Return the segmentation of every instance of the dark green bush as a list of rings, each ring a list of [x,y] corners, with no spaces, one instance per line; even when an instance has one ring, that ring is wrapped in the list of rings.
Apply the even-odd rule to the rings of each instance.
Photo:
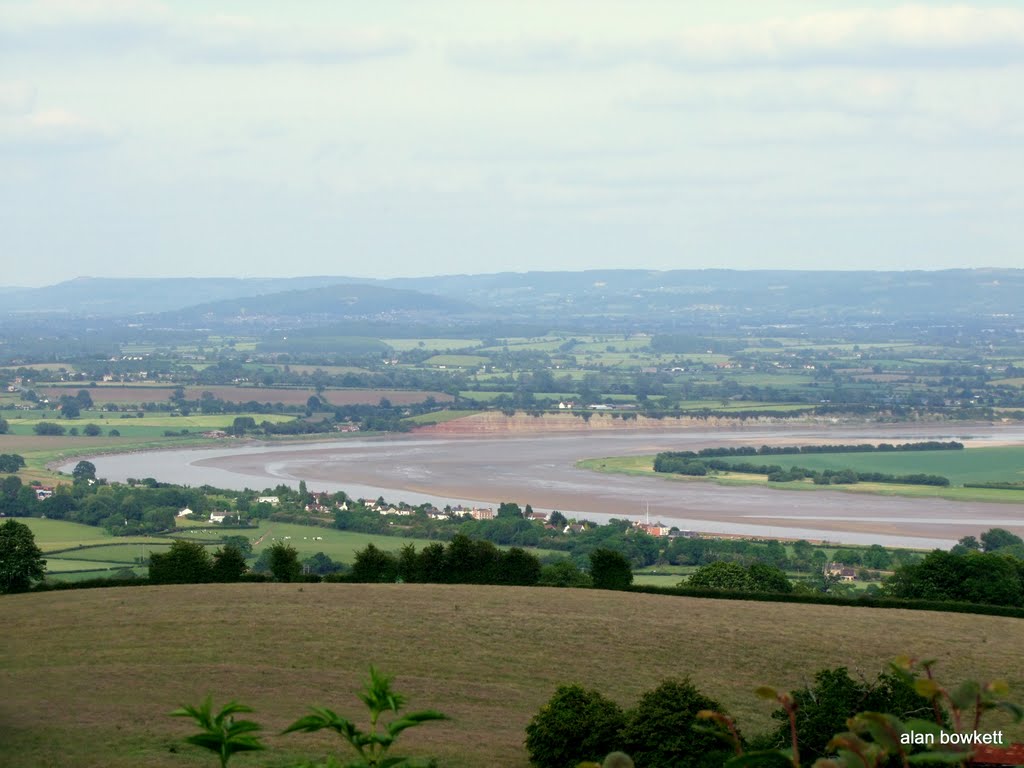
[[[552,697],[533,718],[526,729],[526,746],[532,764],[538,768],[567,768],[585,760],[600,761],[610,752],[620,747],[619,733],[625,724],[625,715],[618,705],[595,690],[585,690],[581,685],[561,685]]]
[[[693,725],[698,724],[697,714],[703,710],[723,711],[719,703],[701,693],[689,680],[668,679],[642,696],[636,708],[629,712],[627,722],[621,733],[621,748],[631,756],[640,768],[707,768],[721,766],[730,755],[728,748],[716,735],[695,730]]]

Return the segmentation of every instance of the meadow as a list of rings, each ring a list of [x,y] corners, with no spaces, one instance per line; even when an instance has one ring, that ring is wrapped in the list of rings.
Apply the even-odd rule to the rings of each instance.
[[[1018,642],[1021,620],[999,617],[828,606],[753,603],[585,590],[435,585],[235,584],[119,588],[4,596],[6,633],[0,671],[4,696],[0,751],[8,768],[66,765],[112,768],[209,766],[211,758],[182,741],[193,730],[189,722],[166,716],[173,709],[212,694],[218,705],[233,697],[254,707],[272,753],[238,758],[238,766],[273,765],[333,753],[347,758],[337,738],[277,734],[311,705],[327,706],[361,722],[364,711],[354,695],[371,663],[396,676],[395,689],[409,697],[409,708],[439,708],[453,720],[410,730],[400,743],[413,755],[438,757],[442,765],[465,768],[487,765],[527,768],[524,727],[560,683],[577,682],[600,690],[626,707],[667,677],[688,677],[735,716],[744,732],[751,735],[769,728],[771,707],[752,693],[762,683],[790,689],[809,681],[818,668],[842,666],[872,677],[900,653],[936,659],[939,680],[1006,678],[1018,700],[1024,683],[1024,647]],[[1004,725],[996,716],[985,727]],[[1007,731],[1019,740],[1020,727]]]
[[[76,523],[35,518],[18,518],[32,529],[37,543],[47,560],[48,579],[63,580],[70,578],[71,572],[101,568],[115,569],[133,566],[138,574],[146,574],[145,563],[152,552],[165,552],[174,540],[170,537],[151,536],[115,537],[103,529]],[[172,537],[204,543],[212,549],[219,546],[221,536],[242,535],[253,543],[253,552],[249,559],[250,566],[266,548],[277,542],[283,542],[293,547],[302,560],[321,551],[335,561],[352,564],[356,552],[371,544],[385,551],[397,551],[410,542],[418,548],[431,544],[431,540],[362,533],[263,520],[256,529],[223,529],[216,526],[192,524],[186,521],[179,521],[179,528]]]
[[[850,469],[861,472],[880,472],[898,475],[921,473],[942,475],[950,479],[952,485],[962,485],[967,482],[1002,482],[1024,481],[1024,447],[1016,446],[967,448],[960,451],[937,451],[790,455],[747,457],[734,460],[778,465],[784,468],[798,466],[818,471],[829,469],[837,470]]]

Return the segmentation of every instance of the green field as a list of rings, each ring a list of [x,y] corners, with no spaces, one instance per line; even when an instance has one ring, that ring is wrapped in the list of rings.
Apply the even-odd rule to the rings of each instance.
[[[229,429],[236,417],[252,417],[257,424],[266,421],[277,423],[294,420],[295,415],[271,414],[230,414],[173,416],[169,414],[147,414],[142,418],[122,418],[120,413],[113,413],[106,411],[83,411],[81,418],[73,420],[62,420],[56,412],[22,412],[6,417],[10,427],[10,433],[16,435],[33,435],[35,425],[43,421],[58,423],[66,429],[74,427],[81,431],[86,424],[94,424],[101,428],[105,436],[112,429],[118,430],[123,438],[144,438],[161,437],[167,430],[176,431],[186,430],[197,433],[205,431]],[[55,441],[61,437],[52,437]]]
[[[279,735],[311,705],[329,706],[343,716],[362,718],[364,710],[355,696],[370,663],[395,676],[395,690],[408,696],[410,709],[436,708],[453,719],[407,731],[401,754],[435,757],[448,768],[529,768],[523,741],[526,724],[561,683],[574,682],[600,690],[626,708],[667,677],[689,677],[705,693],[721,701],[749,737],[769,728],[773,706],[755,697],[754,688],[767,684],[788,691],[807,682],[819,668],[843,666],[872,678],[899,654],[935,659],[939,681],[953,686],[966,678],[1006,678],[1017,701],[1024,685],[1024,650],[1019,619],[946,613],[699,599],[602,591],[455,585],[231,584],[99,589],[4,596],[6,633],[0,675],[5,707],[0,749],[5,767],[74,766],[81,768],[171,768],[211,766],[210,756],[183,742],[194,726],[166,713],[211,694],[218,705],[232,698],[253,706],[271,751],[255,759],[242,755],[237,765],[283,766],[330,753],[349,760],[336,736]],[[1007,727],[995,714],[983,722],[984,729]],[[1024,729],[1010,726],[1006,735],[1019,741]]]
[[[130,566],[146,560],[153,551],[165,551],[173,541],[170,537],[115,537],[100,528],[67,522],[32,518],[18,518],[33,530],[37,544],[44,554],[66,549],[48,558],[48,569],[60,578],[59,572],[89,568]],[[356,552],[371,543],[384,551],[397,551],[410,542],[419,548],[433,542],[429,540],[343,531],[335,529],[265,521],[261,521],[257,529],[222,529],[216,526],[183,525],[173,537],[203,542],[214,548],[222,536],[244,535],[254,542],[263,539],[255,548],[248,562],[253,563],[263,549],[277,542],[283,542],[294,547],[302,559],[321,551],[336,561],[352,564]]]
[[[440,354],[431,357],[424,361],[422,365],[431,366],[460,367],[466,367],[475,368],[490,362],[489,358],[481,356],[472,355]]]
[[[445,351],[450,350],[454,351],[479,347],[481,343],[480,339],[409,338],[397,339],[386,338],[381,340],[397,352],[403,352],[418,349]]]
[[[744,457],[726,460],[739,462],[744,461],[760,464],[775,464],[785,468],[798,466],[818,471],[828,469],[851,469],[862,472],[881,472],[898,475],[924,473],[948,477],[953,485],[962,485],[966,482],[1024,482],[1024,446],[969,448],[959,451],[917,451],[874,453],[818,454]]]
[[[477,410],[445,410],[421,414],[403,419],[404,422],[420,426],[442,423],[477,414],[481,412]]]

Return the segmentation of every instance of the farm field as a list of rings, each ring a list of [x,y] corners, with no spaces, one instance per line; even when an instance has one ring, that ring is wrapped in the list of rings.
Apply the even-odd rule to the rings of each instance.
[[[72,421],[62,420],[54,413],[44,415],[16,416],[9,419],[10,431],[16,435],[32,435],[34,426],[41,421],[55,422],[68,429],[75,426],[80,432],[86,424],[95,424],[107,432],[111,429],[118,430],[122,438],[137,437],[158,437],[168,430],[179,431],[185,429],[197,432],[230,428],[236,417],[251,417],[258,423],[265,421],[280,423],[294,420],[296,415],[251,413],[172,415],[168,413],[147,414],[142,418],[122,418],[122,414],[103,411],[85,411],[80,418]],[[70,436],[77,444],[82,441],[92,439],[82,435]],[[61,436],[49,436],[41,439],[52,441]]]
[[[343,716],[362,717],[363,711],[355,696],[370,663],[395,676],[395,690],[408,696],[410,708],[438,708],[453,719],[410,730],[401,743],[413,755],[438,757],[442,765],[465,768],[487,765],[528,768],[523,742],[525,725],[560,683],[573,682],[596,688],[626,707],[668,676],[689,676],[702,691],[720,700],[748,736],[769,728],[771,707],[753,694],[756,685],[796,688],[823,667],[847,666],[853,675],[874,675],[899,654],[935,659],[940,681],[953,684],[965,678],[1006,678],[1017,699],[1024,684],[1024,647],[1018,642],[1020,619],[846,607],[751,603],[584,590],[426,585],[248,584],[141,587],[5,596],[5,621],[19,630],[6,638],[0,681],[7,694],[0,749],[9,768],[61,765],[119,768],[209,765],[208,756],[182,742],[193,726],[166,713],[184,703],[197,703],[210,692],[218,705],[233,697],[254,707],[272,750],[259,765],[341,753],[338,738],[277,734],[311,705],[329,706]],[[995,715],[984,724],[989,728],[1006,727]],[[1021,738],[1020,726],[1006,728],[1009,737]],[[828,627],[829,643],[821,642],[821,627]],[[587,663],[566,664],[566,653]]]
[[[434,412],[426,413],[404,419],[405,422],[419,426],[442,423],[477,414],[479,410],[444,410]]]
[[[814,470],[837,469],[851,469],[863,472],[881,472],[898,475],[922,473],[942,475],[949,478],[952,484],[961,485],[966,482],[1024,481],[1024,447],[978,447],[955,451],[933,451],[762,456],[736,458],[735,462],[750,461],[755,463],[776,464],[785,468],[799,466]]]
[[[280,403],[284,405],[305,405],[310,396],[316,394],[315,388],[254,387],[217,385],[184,387],[186,400],[199,400],[205,391],[224,401],[245,403],[252,401],[263,403]],[[174,388],[165,386],[90,386],[71,385],[41,387],[38,392],[54,400],[65,394],[74,394],[83,389],[89,392],[93,402],[100,404],[113,403],[124,404],[167,401],[174,392]],[[387,398],[397,404],[420,403],[430,395],[440,402],[452,400],[451,396],[444,393],[419,390],[369,389],[327,389],[321,395],[334,405],[359,404],[377,404],[382,397]]]

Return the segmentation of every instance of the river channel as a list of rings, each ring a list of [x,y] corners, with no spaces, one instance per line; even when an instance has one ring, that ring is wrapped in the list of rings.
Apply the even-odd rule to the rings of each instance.
[[[602,474],[576,467],[583,458],[645,454],[720,445],[936,440],[963,439],[970,446],[1024,444],[1024,427],[896,424],[855,427],[754,427],[743,429],[699,429],[482,437],[436,437],[417,434],[288,444],[231,444],[210,449],[169,450],[100,456],[92,459],[100,476],[113,480],[153,477],[161,481],[187,485],[262,489],[283,484],[294,487],[303,479],[311,491],[345,491],[351,496],[413,503],[497,505],[502,500],[529,503],[537,510],[557,509],[569,516],[604,521],[612,517],[644,518],[698,532],[918,547],[948,547],[962,536],[999,526],[1024,535],[1024,505],[885,496],[834,490],[783,490],[752,486],[722,486],[710,481]],[[69,473],[74,461],[61,469]]]

